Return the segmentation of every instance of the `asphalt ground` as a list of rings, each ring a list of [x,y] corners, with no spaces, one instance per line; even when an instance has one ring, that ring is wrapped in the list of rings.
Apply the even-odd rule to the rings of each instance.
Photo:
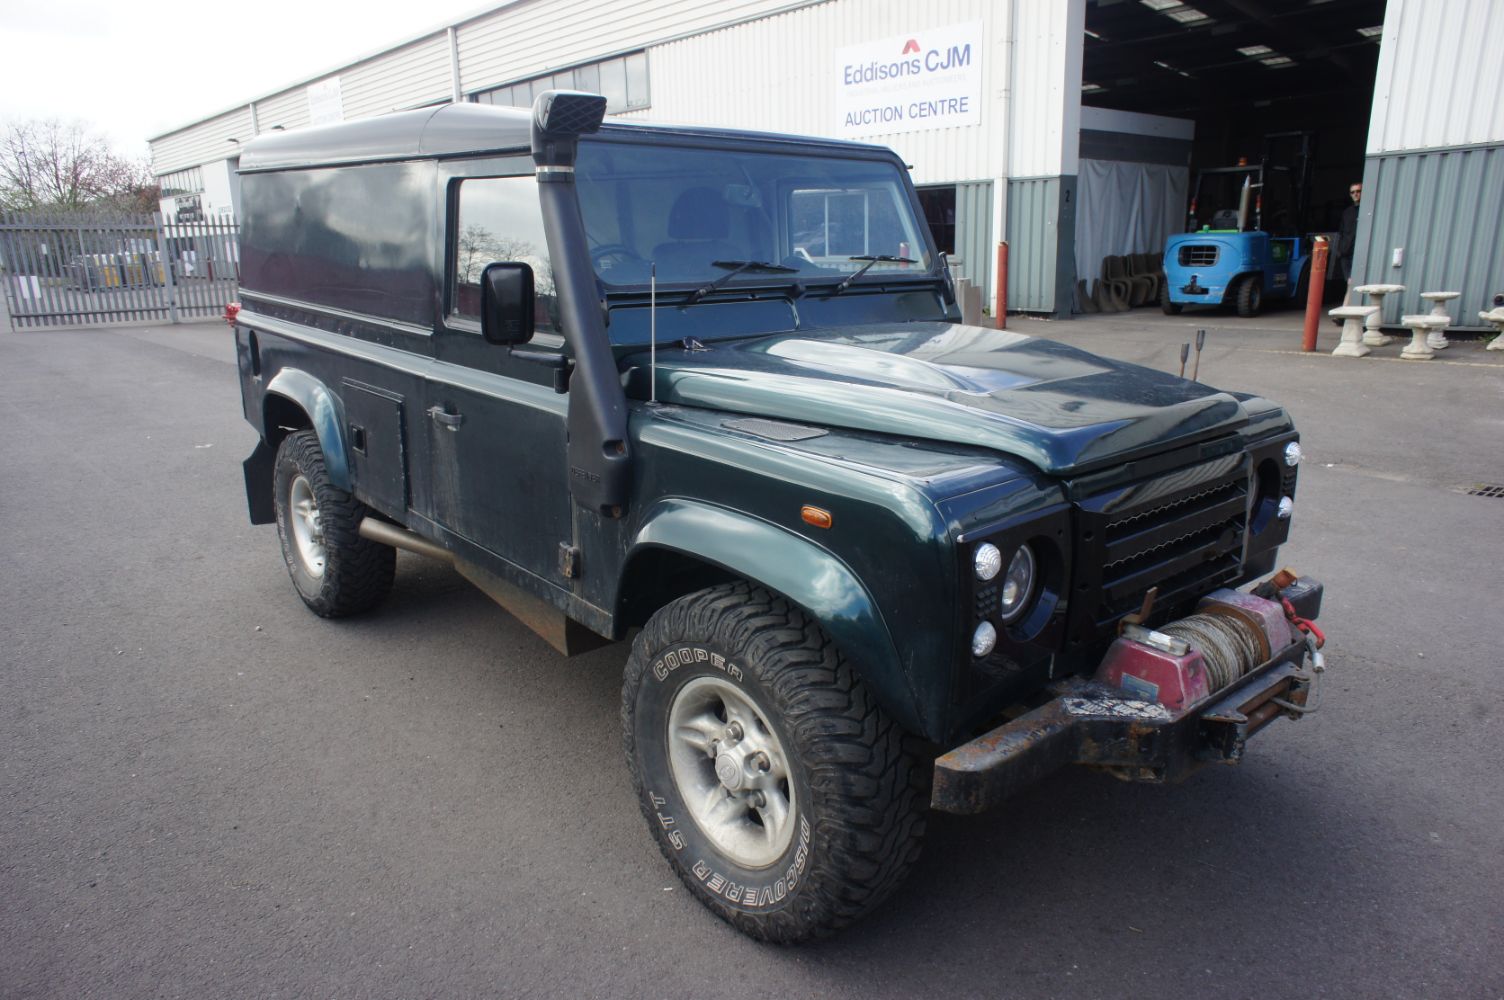
[[[831,940],[799,948],[757,945],[710,916],[681,889],[644,831],[620,753],[617,717],[622,645],[566,661],[446,568],[402,554],[395,593],[376,615],[340,624],[316,619],[299,603],[280,560],[274,528],[248,525],[238,465],[256,439],[241,417],[228,335],[223,325],[0,332],[0,996],[11,997],[1130,997],[1504,997],[1504,728],[1499,630],[1504,502],[1458,491],[1504,478],[1504,358],[1461,343],[1433,363],[1399,363],[1397,344],[1362,362],[1299,354],[1295,320],[1137,314],[1013,326],[1170,371],[1197,325],[1211,328],[1200,374],[1210,384],[1267,394],[1288,404],[1303,430],[1307,455],[1286,562],[1327,581],[1328,684],[1319,714],[1265,730],[1240,767],[1205,770],[1175,788],[1128,785],[1089,771],[1063,771],[990,815],[932,818],[925,856],[905,886],[875,915]]]

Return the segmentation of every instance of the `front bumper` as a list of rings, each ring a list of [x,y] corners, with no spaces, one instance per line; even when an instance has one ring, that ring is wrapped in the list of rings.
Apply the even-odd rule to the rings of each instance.
[[[1057,683],[1051,701],[938,758],[933,769],[932,809],[966,815],[983,811],[1066,764],[1085,764],[1104,769],[1130,781],[1177,782],[1206,763],[1238,763],[1247,739],[1281,714],[1295,718],[1314,710],[1320,669],[1313,645],[1304,641],[1291,644],[1226,688],[1177,713],[1158,703],[1129,699],[1118,689],[1076,677]]]

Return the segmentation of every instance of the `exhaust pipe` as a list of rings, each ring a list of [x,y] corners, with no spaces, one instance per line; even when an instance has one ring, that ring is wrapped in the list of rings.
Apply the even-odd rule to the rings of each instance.
[[[454,554],[441,546],[406,529],[367,516],[359,523],[358,532],[361,537],[382,544],[432,558],[451,565],[455,562]]]
[[[358,534],[365,539],[432,558],[453,567],[463,577],[475,585],[505,610],[535,632],[563,655],[572,656],[608,645],[612,640],[575,621],[559,608],[478,566],[465,561],[440,545],[403,528],[368,516],[358,526]]]

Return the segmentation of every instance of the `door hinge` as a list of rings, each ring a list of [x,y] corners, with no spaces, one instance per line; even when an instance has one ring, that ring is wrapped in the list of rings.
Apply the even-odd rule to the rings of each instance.
[[[581,570],[581,549],[562,541],[559,546],[559,570],[562,576],[567,579],[575,579],[579,577]]]

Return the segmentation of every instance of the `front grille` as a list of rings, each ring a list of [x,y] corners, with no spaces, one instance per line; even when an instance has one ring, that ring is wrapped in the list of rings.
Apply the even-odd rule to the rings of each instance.
[[[1178,260],[1180,265],[1187,267],[1208,267],[1213,266],[1217,263],[1219,256],[1219,247],[1215,245],[1197,245],[1187,244],[1179,247]]]
[[[1071,638],[1083,641],[1140,606],[1149,588],[1158,587],[1156,606],[1162,609],[1196,596],[1238,575],[1246,532],[1250,471],[1247,457],[1241,453],[1086,498],[1078,503],[1078,525],[1074,581],[1077,588]]]

